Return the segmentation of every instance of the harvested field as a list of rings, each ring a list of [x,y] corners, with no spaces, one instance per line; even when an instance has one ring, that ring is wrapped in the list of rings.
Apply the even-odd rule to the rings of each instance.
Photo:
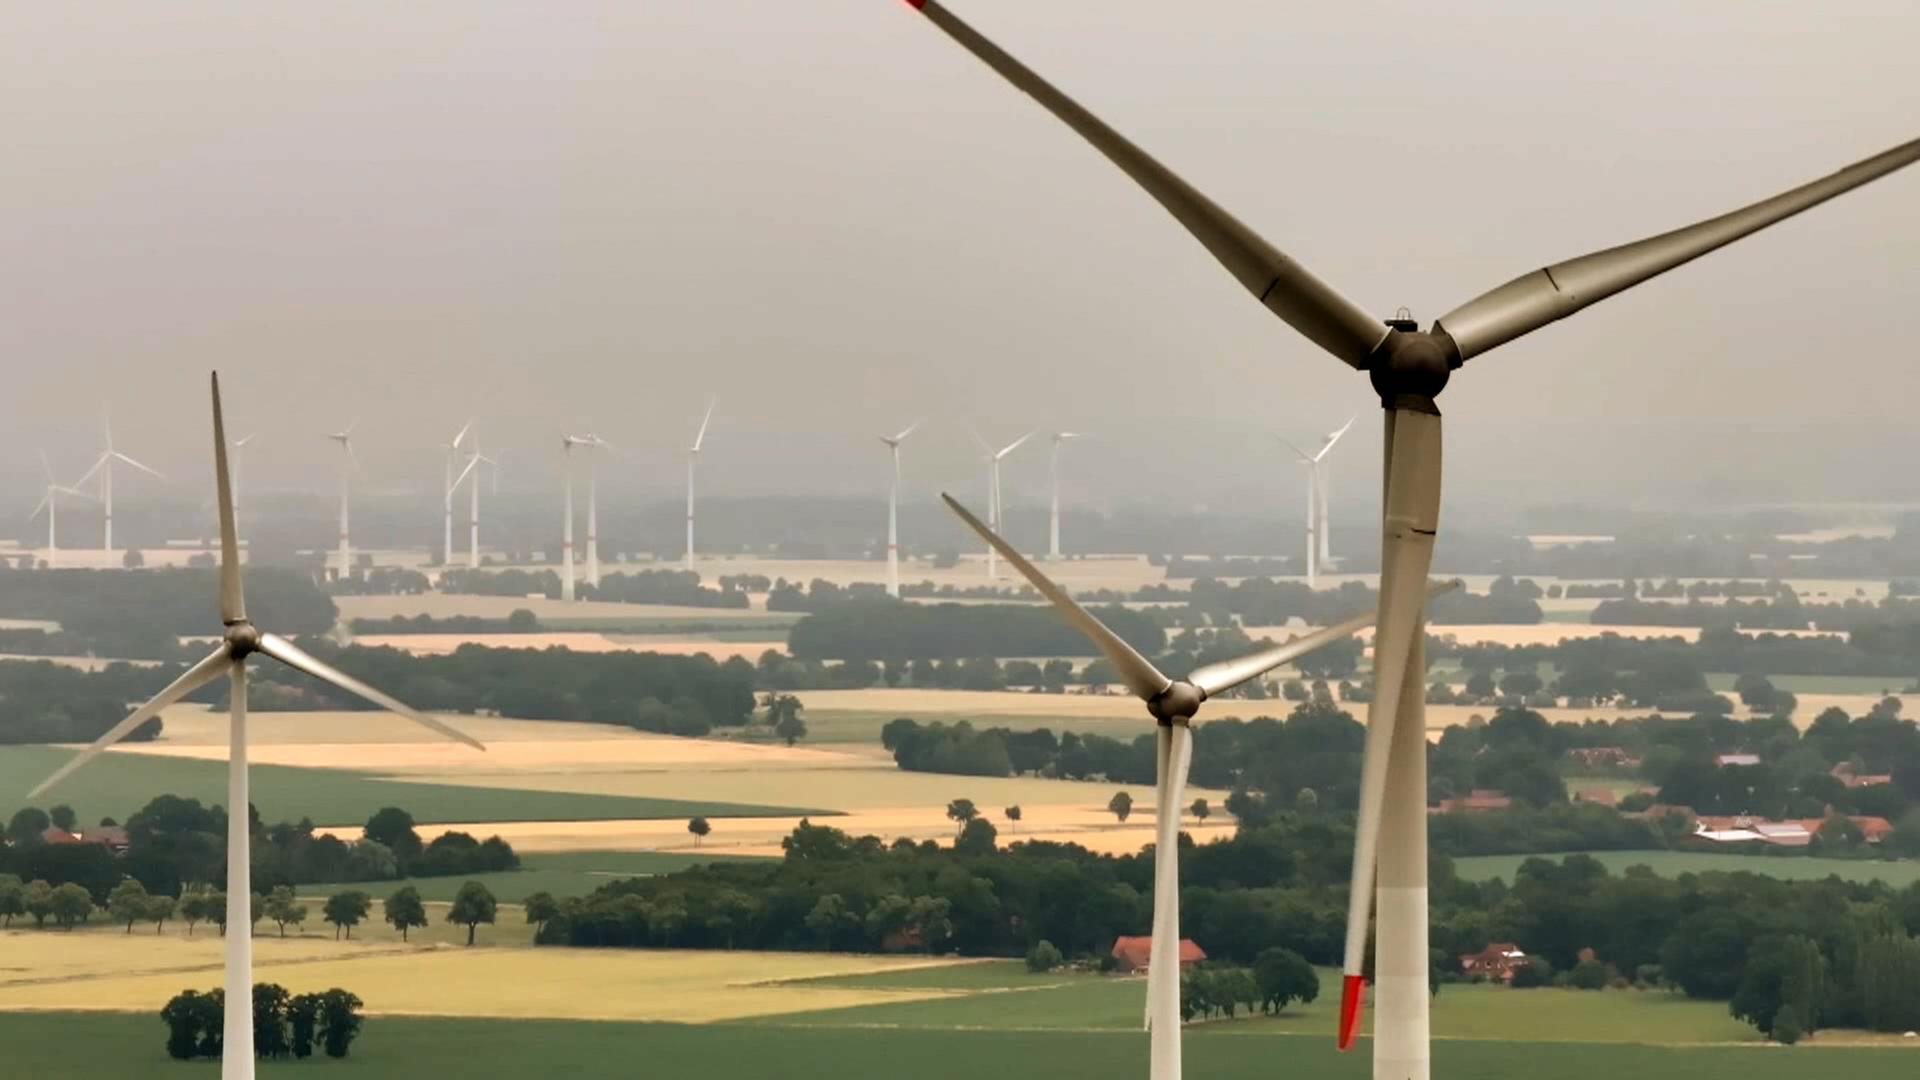
[[[429,593],[412,595],[335,596],[342,620],[367,619],[385,620],[397,616],[414,617],[422,614],[434,617],[466,616],[503,619],[516,610],[527,609],[543,621],[574,623],[605,620],[616,623],[634,620],[672,620],[684,622],[720,622],[768,620],[768,613],[752,609],[711,608],[582,601],[570,604],[543,597],[514,597]]]
[[[297,992],[346,985],[365,1000],[369,1015],[401,1015],[670,1021],[701,1023],[941,996],[941,990],[849,988],[813,985],[795,980],[896,970],[929,963],[928,959],[839,954],[548,949],[340,942],[316,935],[280,940],[269,926],[256,940],[256,965],[264,976]],[[32,979],[0,980],[0,1010],[154,1011],[185,985],[219,985],[220,938],[204,934],[193,939],[92,930],[73,933],[13,931],[2,934],[8,966],[27,968]],[[482,940],[495,928],[481,927]]]
[[[563,648],[584,653],[633,652],[683,656],[708,655],[721,662],[737,656],[756,662],[767,649],[785,652],[785,639],[739,642],[680,636],[612,635],[584,631],[519,634],[427,634],[357,635],[354,644],[370,647],[390,647],[418,656],[446,655],[469,643],[492,648],[533,649]]]

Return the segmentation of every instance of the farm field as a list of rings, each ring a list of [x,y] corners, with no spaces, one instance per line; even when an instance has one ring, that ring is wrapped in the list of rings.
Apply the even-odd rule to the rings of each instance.
[[[584,794],[560,788],[550,791],[399,781],[378,774],[342,768],[303,768],[255,763],[251,768],[251,800],[266,822],[310,820],[326,825],[357,826],[380,806],[402,806],[422,821],[464,823],[504,820],[514,821],[667,818],[683,821],[692,814],[713,817],[806,813],[800,808],[613,794]],[[224,762],[115,751],[62,781],[48,796],[75,807],[82,821],[96,821],[105,815],[124,820],[158,794],[174,794],[212,804],[226,803],[226,767]],[[26,792],[71,757],[71,749],[20,745],[0,754],[0,791]]]
[[[533,649],[563,648],[582,653],[653,653],[682,656],[708,654],[721,663],[738,655],[754,662],[767,650],[785,651],[784,637],[768,640],[756,635],[752,641],[720,641],[707,636],[692,637],[669,635],[653,636],[630,634],[613,635],[584,631],[562,631],[558,632],[483,634],[440,633],[355,635],[355,645],[392,648],[418,656],[447,655],[470,643],[491,648]]]
[[[1142,1072],[1147,1043],[1143,1032],[1054,1032],[792,1028],[750,1023],[699,1025],[410,1018],[385,1018],[369,1023],[346,1060],[260,1065],[262,1076],[302,1076],[316,1068],[342,1080],[409,1080],[450,1067],[481,1080],[535,1075],[587,1080],[625,1080],[642,1060],[649,1075],[727,1080],[864,1080],[908,1076],[921,1080],[977,1080],[982,1076],[1029,1076],[1041,1065],[1048,1080],[1109,1080]],[[1907,1080],[1914,1068],[1914,1052],[1906,1047],[1829,1048],[1816,1042],[1785,1050],[1756,1047],[1666,1047],[1590,1044],[1552,1055],[1552,1074],[1562,1080],[1616,1080],[1621,1076],[1699,1080],[1805,1080],[1810,1075],[1843,1075],[1852,1080]],[[150,1015],[53,1014],[0,1016],[0,1040],[23,1075],[102,1080],[186,1070],[164,1058],[162,1025]],[[1240,1037],[1261,1025],[1238,1022],[1194,1028],[1186,1041],[1186,1066],[1192,1075],[1229,1080],[1262,1080],[1279,1074],[1362,1080],[1371,1073],[1368,1046],[1342,1056],[1327,1038],[1271,1039]],[[1527,1042],[1440,1040],[1434,1046],[1434,1075],[1485,1080],[1537,1080],[1542,1070],[1542,1047]]]
[[[698,864],[739,861],[739,856],[712,854],[699,849],[688,853],[641,851],[524,852],[519,871],[351,883],[300,886],[301,894],[312,894],[316,902],[328,894],[350,888],[361,889],[378,900],[404,884],[413,885],[427,901],[450,901],[461,885],[470,880],[482,882],[501,903],[520,903],[533,893],[544,892],[562,898],[588,894],[601,885],[624,878],[668,873]]]
[[[1686,873],[1725,872],[1750,872],[1784,880],[1811,880],[1836,875],[1847,881],[1882,881],[1899,889],[1920,880],[1920,860],[1886,861],[1824,858],[1798,855],[1773,857],[1710,852],[1650,851],[1596,851],[1587,853],[1617,874],[1634,865],[1647,865],[1664,878]],[[1454,860],[1456,873],[1464,880],[1509,879],[1526,858],[1537,857],[1558,860],[1573,852],[1537,856],[1505,855],[1460,857]]]
[[[587,624],[607,630],[615,626],[689,626],[788,625],[797,617],[760,610],[633,604],[599,601],[581,601],[570,604],[544,597],[487,596],[430,592],[425,594],[340,596],[334,598],[341,620],[367,619],[384,620],[398,615],[411,618],[422,614],[442,618],[458,615],[502,619],[519,609],[529,610],[543,622],[571,630]]]

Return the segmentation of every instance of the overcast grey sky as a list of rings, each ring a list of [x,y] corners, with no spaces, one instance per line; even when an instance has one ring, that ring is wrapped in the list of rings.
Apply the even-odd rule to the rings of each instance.
[[[975,481],[966,423],[1007,438],[1034,424],[1102,432],[1074,453],[1087,499],[1161,495],[1198,504],[1269,486],[1289,500],[1296,482],[1264,431],[1303,437],[1364,412],[1338,481],[1350,495],[1377,475],[1377,408],[1365,383],[1270,317],[1124,176],[896,0],[629,0],[605,3],[6,3],[0,67],[8,162],[0,174],[1,483],[26,487],[36,446],[77,474],[104,398],[125,447],[197,485],[205,474],[204,372],[227,371],[235,428],[267,432],[250,466],[262,486],[322,486],[330,459],[319,435],[357,416],[373,482],[402,487],[438,474],[427,447],[475,412],[492,442],[520,446],[521,475],[549,470],[559,430],[591,422],[634,454],[614,484],[666,492],[704,395],[720,392],[706,487],[715,492],[876,490],[885,461],[870,435],[928,413],[934,423],[908,456],[913,486]],[[1920,135],[1920,7],[1910,3],[1256,3],[1239,0],[951,0],[952,7],[1365,307],[1432,317],[1484,289],[1542,264],[1721,212]],[[1892,447],[1911,454],[1915,356],[1907,345],[1920,281],[1920,169],[1889,178],[1470,364],[1448,390],[1450,496],[1549,498],[1553,477],[1661,499],[1841,490],[1829,471]],[[1008,475],[1014,491],[1041,489],[1038,454]]]

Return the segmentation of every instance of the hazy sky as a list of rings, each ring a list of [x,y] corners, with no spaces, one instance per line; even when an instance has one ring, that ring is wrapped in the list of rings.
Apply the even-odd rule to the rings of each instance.
[[[1258,492],[1295,500],[1297,483],[1267,432],[1304,437],[1363,412],[1337,481],[1350,496],[1377,477],[1377,405],[1365,382],[1268,315],[1124,176],[896,0],[627,0],[609,3],[6,3],[0,60],[7,166],[0,171],[1,484],[28,487],[43,445],[67,480],[82,467],[105,398],[124,446],[193,485],[205,483],[205,371],[226,371],[235,428],[266,432],[249,466],[261,486],[322,486],[331,460],[319,435],[357,417],[371,484],[404,487],[438,475],[429,447],[474,412],[523,480],[552,470],[558,433],[590,422],[631,453],[613,484],[667,492],[705,394],[721,393],[705,485],[715,492],[878,490],[885,459],[871,435],[927,413],[929,432],[908,447],[911,486],[977,482],[966,424],[997,438],[1053,424],[1102,434],[1073,450],[1080,497],[1205,503]],[[1729,209],[1920,135],[1920,7],[1910,3],[1284,4],[1220,0],[951,0],[950,5],[1365,307],[1432,317],[1527,269]],[[1920,168],[1887,179],[1470,364],[1447,391],[1450,498],[1552,498],[1555,480],[1653,499],[1862,493],[1836,477],[1879,454],[1913,454],[1911,329],[1920,282]],[[1045,474],[1040,454],[1009,465],[1010,488],[1037,493]]]

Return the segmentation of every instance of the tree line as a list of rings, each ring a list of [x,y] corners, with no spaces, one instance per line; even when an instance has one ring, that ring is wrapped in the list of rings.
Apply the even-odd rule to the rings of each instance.
[[[217,594],[217,572],[204,568],[174,568],[127,571],[69,569],[24,571],[10,569],[0,560],[0,607],[10,618],[54,621],[62,633],[87,645],[83,652],[102,656],[173,660],[186,656],[177,640],[180,635],[213,633],[219,629],[211,603]],[[330,629],[338,615],[333,603],[307,575],[293,570],[249,567],[244,573],[249,613],[261,625],[283,635],[318,634]]]
[[[363,1023],[361,998],[341,988],[332,988],[322,992],[293,995],[283,986],[273,983],[254,983],[252,989],[253,1044],[256,1055],[262,1060],[307,1059],[318,1047],[328,1058],[345,1058]],[[205,993],[189,989],[171,998],[158,1014],[168,1028],[167,1053],[176,1060],[219,1059],[223,1053],[225,990],[217,988]]]

